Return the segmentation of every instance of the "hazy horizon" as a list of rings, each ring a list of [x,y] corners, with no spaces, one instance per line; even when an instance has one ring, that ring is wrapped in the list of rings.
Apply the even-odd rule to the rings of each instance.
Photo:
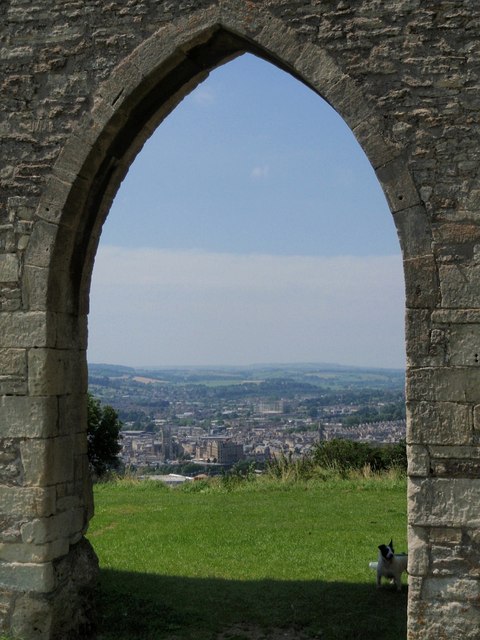
[[[401,372],[405,371],[405,367],[384,367],[353,365],[330,362],[261,362],[242,364],[230,364],[226,363],[220,364],[185,364],[175,365],[171,364],[143,365],[139,364],[133,365],[129,365],[118,362],[94,362],[88,361],[88,366],[100,366],[124,368],[128,368],[136,370],[147,370],[184,369],[245,369],[268,368],[311,368],[340,369],[377,370],[396,371]]]

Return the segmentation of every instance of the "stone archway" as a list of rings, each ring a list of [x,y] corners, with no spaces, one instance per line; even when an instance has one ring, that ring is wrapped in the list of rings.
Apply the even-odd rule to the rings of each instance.
[[[478,126],[475,108],[478,89],[474,81],[475,56],[473,11],[465,1],[455,13],[446,0],[437,11],[423,9],[410,0],[380,8],[365,0],[352,7],[343,2],[281,3],[199,0],[174,9],[172,3],[149,0],[80,9],[69,5],[47,15],[45,0],[37,8],[11,2],[3,29],[10,44],[5,88],[10,91],[1,121],[7,152],[3,178],[7,214],[1,230],[0,353],[3,371],[0,377],[3,471],[2,511],[4,525],[1,562],[3,628],[27,638],[65,638],[88,633],[96,559],[83,537],[93,510],[86,455],[86,343],[89,283],[101,226],[117,188],[143,142],[184,96],[216,66],[247,50],[295,75],[327,100],[347,122],[372,163],[389,202],[401,242],[405,268],[407,317],[410,565],[409,638],[477,638],[479,624],[478,523],[479,519],[478,372],[478,211]],[[33,37],[33,48],[13,43],[23,29]],[[433,66],[430,47],[438,54]]]

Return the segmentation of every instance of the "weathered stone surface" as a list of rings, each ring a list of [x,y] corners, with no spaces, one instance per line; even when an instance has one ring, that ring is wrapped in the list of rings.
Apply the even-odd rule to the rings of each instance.
[[[410,576],[424,576],[428,574],[429,567],[430,563],[429,558],[429,549],[430,551],[428,530],[418,527],[410,526],[408,533],[408,572]]]
[[[5,562],[0,562],[0,586],[10,589],[14,589],[18,591],[26,591],[49,592],[55,587],[55,581],[53,567],[52,563],[27,563],[15,562],[11,563]]]
[[[415,476],[423,477],[428,476],[430,471],[430,456],[427,447],[420,445],[407,445],[408,461],[408,473],[410,477],[417,477]]]
[[[17,282],[19,275],[19,263],[17,255],[13,253],[8,253],[4,254],[0,254],[0,282],[4,283],[9,282]]]
[[[60,481],[73,481],[74,473],[75,438],[71,436],[58,437],[43,439],[29,439],[21,443],[20,447],[22,463],[24,471],[24,485],[52,486]]]
[[[65,540],[80,541],[93,509],[85,446],[86,318],[90,277],[101,225],[119,185],[137,151],[159,123],[211,69],[245,51],[260,54],[294,74],[333,105],[349,125],[371,161],[394,215],[404,258],[407,315],[408,411],[410,538],[409,639],[478,639],[480,620],[476,574],[480,517],[477,448],[480,443],[480,190],[477,176],[480,159],[479,4],[473,0],[440,0],[435,6],[410,0],[316,2],[216,0],[114,2],[56,3],[37,1],[4,3],[0,9],[0,134],[2,141],[0,180],[0,422],[3,440],[0,449],[0,502],[5,528],[1,535],[4,571],[26,559],[63,553]],[[0,603],[0,626],[28,640],[61,640],[88,636],[95,557],[81,543],[55,563],[56,585],[50,593],[31,593],[19,583]],[[39,590],[51,587],[37,572]]]
[[[58,432],[58,399],[53,396],[31,398],[27,396],[2,396],[0,400],[0,423],[2,427],[2,433],[3,437],[38,438],[55,436]]]
[[[442,303],[445,307],[462,308],[478,308],[480,305],[478,294],[480,283],[480,265],[467,263],[459,264],[439,264],[440,288],[441,286]]]
[[[54,346],[55,336],[55,330],[46,314],[41,312],[33,312],[27,313],[23,312],[9,313],[5,312],[0,314],[0,344],[2,347],[18,349],[19,348],[24,348]]]
[[[411,478],[409,482],[408,496],[409,508],[409,521],[412,526],[425,526],[464,527],[475,528],[480,525],[480,515],[478,509],[478,500],[480,493],[480,479],[460,478]]]
[[[478,640],[478,609],[474,606],[469,607],[463,602],[434,601],[428,600],[418,601],[412,598],[409,602],[408,608],[409,624],[407,640]],[[419,590],[421,586],[414,584],[415,591]]]
[[[45,598],[39,597],[29,591],[16,600],[11,622],[11,631],[14,636],[21,638],[30,637],[36,640],[50,640],[52,637],[52,623],[54,616],[54,612],[51,603]],[[32,635],[32,628],[36,631]]]
[[[30,487],[28,488],[12,486],[8,487],[3,487],[0,493],[0,513],[5,514],[9,514],[19,520],[23,519],[25,521],[32,517],[48,517],[55,513],[56,507],[56,493],[54,487],[42,488]]]
[[[457,576],[462,575],[468,578],[472,578],[478,581],[480,577],[480,546],[472,541],[468,536],[466,536],[467,542],[455,545],[449,544],[438,545],[433,543],[431,548],[432,564],[432,573],[436,576]]]
[[[473,421],[473,412],[472,405],[454,402],[428,402],[424,401],[416,402],[407,402],[407,441],[411,444],[438,444],[453,445],[472,444],[474,440]]]
[[[70,389],[76,388],[81,392],[87,392],[87,374],[85,358],[80,358],[76,352],[65,349],[42,349],[38,348],[29,350],[28,357],[28,387],[31,396],[59,395],[66,395]]]
[[[43,544],[67,537],[71,537],[78,533],[83,531],[85,523],[85,514],[83,509],[79,508],[62,512],[57,515],[46,518],[38,518],[22,525],[21,530],[22,538],[25,543],[42,545]]]
[[[427,309],[407,309],[406,316],[406,346],[407,362],[412,365],[423,368],[445,366],[447,358],[447,334],[444,327],[439,328],[433,323],[431,310]]]
[[[411,370],[407,373],[407,395],[410,400],[434,402],[476,403],[480,401],[480,370],[475,368],[447,367],[440,368],[430,368]]]
[[[0,561],[5,562],[34,563],[45,563],[67,554],[69,550],[69,542],[67,538],[56,540],[52,542],[38,545],[34,544],[8,543],[0,543]]]
[[[433,476],[476,478],[480,478],[480,447],[476,446],[432,446],[429,448],[431,472]]]

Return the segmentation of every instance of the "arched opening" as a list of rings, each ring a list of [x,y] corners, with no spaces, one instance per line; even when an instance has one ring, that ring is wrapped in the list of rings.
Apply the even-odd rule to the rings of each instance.
[[[245,51],[258,55],[289,72],[326,98],[344,117],[368,154],[386,194],[398,228],[406,261],[407,304],[416,308],[436,294],[435,272],[432,266],[429,231],[421,202],[402,158],[402,142],[390,139],[388,129],[356,85],[338,69],[329,57],[316,48],[298,41],[271,20],[253,39],[237,36],[236,31],[220,27],[217,18],[213,25],[199,32],[174,31],[166,48],[154,37],[137,49],[100,89],[94,98],[92,117],[83,122],[62,153],[38,210],[38,216],[24,264],[24,294],[31,310],[45,312],[50,347],[36,351],[30,371],[39,372],[37,393],[56,397],[58,414],[56,426],[65,437],[64,448],[72,444],[66,466],[70,483],[60,505],[69,518],[69,544],[77,546],[91,516],[86,456],[81,444],[85,426],[86,386],[86,319],[91,273],[101,227],[120,183],[144,141],[187,92],[207,75],[209,70]],[[57,588],[57,593],[68,597],[71,586],[66,578]],[[77,552],[64,557],[73,565],[84,560]],[[413,228],[415,232],[411,244],[405,241]],[[77,624],[76,620],[62,620],[58,624]],[[413,272],[423,275],[413,283]],[[76,500],[74,509],[68,499]],[[77,520],[70,518],[73,509]]]
[[[103,288],[92,288],[96,309],[89,333],[89,361],[133,365],[202,365],[307,362],[330,362],[353,366],[404,368],[403,286],[399,245],[388,207],[372,168],[345,123],[324,101],[290,76],[248,54],[220,68],[183,101],[148,141],[122,184],[102,232],[101,250],[95,266]],[[196,317],[194,327],[180,331],[184,319]],[[215,345],[215,340],[222,341],[221,353]],[[256,325],[251,334],[246,331],[249,324]],[[140,327],[134,317],[143,319]]]
[[[149,576],[142,574],[141,570],[138,574],[133,574],[118,570],[110,558],[106,561],[110,569],[107,573],[111,578],[111,584],[129,583],[134,584],[135,598],[133,595],[128,597],[125,592],[114,590],[111,592],[116,595],[111,600],[117,600],[122,603],[122,606],[126,606],[127,600],[135,601],[136,597],[141,604],[138,607],[143,606],[147,612],[149,608],[153,611],[157,605],[152,602],[149,602],[146,596],[145,587],[147,584],[147,591],[154,592],[160,592],[164,594],[167,590],[177,594],[176,597],[189,603],[189,610],[192,615],[198,615],[198,611],[194,607],[199,607],[206,606],[204,598],[193,598],[191,594],[198,593],[209,594],[208,596],[211,600],[215,600],[219,598],[223,589],[223,607],[226,606],[233,611],[232,602],[239,597],[243,598],[245,603],[244,607],[252,607],[252,603],[255,598],[255,589],[259,589],[259,592],[256,598],[259,603],[262,599],[260,595],[262,588],[259,584],[260,580],[255,585],[255,581],[250,580],[250,584],[247,582],[243,584],[241,578],[237,581],[224,578],[224,582],[221,580],[212,580],[210,574],[206,573],[203,578],[195,576],[194,572],[200,570],[197,568],[201,566],[200,562],[195,563],[192,557],[205,551],[202,546],[198,546],[198,541],[196,538],[204,539],[208,534],[208,530],[203,529],[199,522],[196,527],[196,533],[192,535],[192,537],[184,542],[183,552],[184,554],[183,561],[185,565],[195,565],[195,568],[192,568],[193,575],[189,574],[190,569],[186,570],[187,575],[170,574],[167,570],[162,577],[152,575],[154,572],[150,563],[146,563],[150,566],[150,574]],[[342,601],[348,598],[353,608],[353,602],[355,601],[357,607],[363,597],[365,602],[369,600],[371,591],[373,593],[373,586],[374,578],[372,573],[371,575],[371,583],[365,589],[356,587],[352,585],[350,587],[343,585],[344,592],[338,584],[335,587],[333,584],[329,585],[321,584],[321,580],[319,580],[307,586],[308,580],[306,580],[303,584],[301,580],[295,580],[290,576],[291,585],[283,585],[277,580],[267,580],[263,586],[263,591],[269,590],[273,596],[264,600],[264,606],[274,608],[274,600],[277,600],[281,602],[283,607],[287,608],[285,603],[290,602],[290,607],[295,607],[299,606],[302,612],[299,611],[295,614],[290,615],[290,611],[284,618],[276,617],[280,624],[286,620],[291,620],[295,618],[297,638],[302,637],[299,625],[303,622],[300,618],[305,613],[304,609],[310,606],[313,607],[316,598],[322,598],[322,605],[318,605],[320,609],[326,604],[326,592],[330,589],[330,597],[334,600]],[[155,262],[151,263],[147,262],[148,258],[143,254],[139,252],[138,254],[132,253],[127,258],[131,266],[133,261],[133,263],[141,264],[143,269],[144,269],[150,273],[160,264],[165,268],[168,269],[169,265],[160,263],[157,262],[155,268]],[[105,531],[108,536],[109,527],[114,525],[108,519],[104,521],[102,519],[102,524],[94,529],[91,540],[95,547],[95,542],[101,543],[101,539]],[[242,627],[237,632],[248,633],[248,628],[250,629],[250,633],[254,634],[259,630],[254,628],[258,623],[258,612],[251,609],[249,625],[248,623],[246,627]],[[195,221],[193,220],[185,223],[185,216],[173,216],[172,211],[169,211],[168,215],[175,217],[175,224],[185,229],[184,225],[189,224],[194,225]],[[164,221],[161,226],[161,230],[157,230],[150,228],[149,233],[150,235],[155,237],[161,241],[162,230],[167,234],[169,230],[164,227],[168,224]],[[198,219],[203,221],[204,226],[208,227],[212,222],[205,211],[195,212]],[[200,203],[196,206],[205,207],[210,206],[211,197],[209,198],[207,187],[207,193],[202,194],[199,196]],[[292,600],[292,592],[297,589],[304,590],[303,598],[295,600]],[[169,614],[172,619],[176,618],[173,612],[173,608],[170,604],[171,594],[169,594],[168,605],[167,609],[170,610],[164,614],[168,620]],[[117,262],[114,271],[124,284],[127,277],[119,275],[121,272],[120,266],[121,262]],[[331,245],[337,240],[337,245],[342,241],[335,237],[335,235],[339,231],[334,231],[326,244]],[[129,300],[129,304],[137,304],[132,302],[129,291],[134,291],[128,289],[128,283],[123,290],[123,295]],[[169,548],[165,543],[165,538],[162,538],[165,544],[164,551],[165,554],[175,555],[175,547]],[[158,298],[160,294],[153,293],[155,290],[155,285],[151,277],[149,283],[149,287],[153,287],[149,294],[157,298]],[[307,236],[298,234],[300,235],[295,253],[300,251],[299,244],[307,241]],[[260,175],[255,175],[254,178],[258,180],[260,178],[265,178],[265,165],[262,165]],[[297,213],[297,224],[301,225],[307,216]],[[236,231],[230,231],[235,224],[235,220],[231,220],[226,225],[226,229],[231,233]],[[135,216],[135,224],[141,224],[145,222],[145,219],[140,216]],[[147,546],[151,546],[155,544],[153,537],[149,534],[145,534],[149,541]],[[218,567],[211,560],[210,571],[214,572],[219,571]],[[155,161],[160,162],[158,156],[153,152],[150,158],[150,162]],[[292,503],[287,502],[279,509],[292,509]],[[187,279],[192,280],[194,279],[194,274],[193,270],[188,271]],[[169,526],[170,535],[173,535],[174,528],[173,519]],[[327,603],[324,610],[324,616],[329,614],[327,613],[332,605]],[[212,616],[217,618],[219,613],[215,613],[216,610],[212,603]],[[237,224],[241,219],[241,213],[234,212],[233,216],[237,216]],[[111,313],[115,316],[117,313],[121,314],[121,309],[116,310],[110,309]],[[160,328],[158,329],[159,337],[159,342],[163,342],[162,332]],[[113,362],[107,358],[97,358],[98,361],[105,362]],[[360,232],[358,233],[353,233],[356,241],[360,241]],[[258,245],[265,253],[265,244],[256,244],[258,252]],[[289,560],[286,558],[283,563],[288,571]],[[120,359],[116,361],[120,364],[125,364],[121,359],[121,351],[118,351]],[[197,237],[204,230],[199,227],[196,230]],[[186,312],[183,308],[182,312],[187,313],[194,314],[196,310],[192,309]],[[374,560],[376,545],[372,547],[372,558]],[[186,262],[187,258],[185,255],[180,257],[180,261]],[[257,544],[261,545],[263,544],[260,533]],[[323,575],[324,569],[319,567],[317,573]],[[199,364],[211,364],[211,361],[200,361]],[[132,212],[130,209],[129,221],[130,225],[132,222]],[[257,222],[259,229],[262,223],[262,219],[257,219]],[[280,242],[280,238],[277,236],[274,240],[273,244]],[[194,356],[194,348],[191,344],[189,347],[190,351]],[[201,129],[203,123],[197,122],[194,124]],[[178,269],[179,262],[174,262],[175,266],[170,268]],[[143,206],[136,198],[136,202],[134,206]],[[392,508],[393,496],[390,496],[390,509]],[[124,335],[125,339],[130,335],[128,329]],[[134,618],[134,612],[129,610],[129,618],[133,616]],[[260,528],[265,525],[264,521],[259,520],[260,524]],[[200,245],[200,249],[204,251],[207,250],[205,246]],[[199,263],[198,256],[196,256],[197,259],[196,266],[199,270]],[[115,219],[115,214],[113,214],[113,226],[117,222]],[[346,229],[345,234],[352,233],[351,229]],[[294,241],[291,232],[288,240]],[[117,340],[117,344],[119,347],[124,343]],[[231,340],[235,340],[233,333],[229,336]],[[342,248],[341,251],[348,253],[347,248]],[[339,216],[344,215],[346,216],[346,212],[338,213]],[[232,542],[233,546],[237,542],[232,537]],[[168,183],[169,177],[164,175],[164,178]],[[278,265],[274,270],[278,276]],[[253,324],[255,324],[255,315],[253,311]],[[245,220],[246,214],[244,218],[245,225],[248,226],[248,221]],[[126,618],[123,619],[123,625],[127,624]],[[168,567],[170,571],[174,572],[176,569]],[[192,189],[196,191],[196,185],[192,185]],[[220,269],[225,272],[225,264]],[[255,260],[254,256],[250,256],[251,261]],[[280,357],[277,359],[283,361],[285,358]],[[369,227],[368,223],[365,221],[365,227]],[[251,250],[251,245],[247,244],[246,246]],[[189,364],[187,360],[181,364]],[[225,550],[217,552],[221,555]],[[287,236],[283,235],[284,240],[287,240]],[[130,586],[125,590],[130,592]],[[226,238],[221,241],[225,242],[229,238]],[[153,241],[151,245],[155,246],[155,241]],[[310,248],[310,252],[314,252],[314,249]],[[144,296],[146,291],[140,292]],[[218,309],[219,303],[220,302],[215,303]],[[302,310],[299,310],[298,314],[302,314]],[[280,553],[288,553],[285,547],[285,551]],[[228,73],[227,66],[224,70]],[[163,126],[167,125],[168,121],[167,120]],[[145,172],[147,167],[142,167]],[[360,205],[359,201],[357,201],[358,208]],[[310,235],[315,234],[311,230]],[[365,238],[365,244],[369,239]],[[150,364],[156,364],[152,360]],[[404,606],[404,600],[402,600],[402,606]],[[393,624],[391,618],[389,624]],[[289,544],[293,545],[292,539]],[[266,563],[267,558],[264,558],[264,562]],[[323,253],[325,253],[325,246],[323,249]],[[312,268],[312,264],[310,264],[310,271]],[[342,581],[337,578],[338,583]],[[141,558],[136,554],[137,559]],[[288,631],[285,629],[285,636]],[[381,213],[385,213],[384,208]],[[349,253],[353,253],[352,248]],[[95,281],[95,274],[94,276],[93,284]],[[331,299],[330,304],[334,304]],[[265,361],[264,357],[260,361]],[[323,491],[328,491],[325,487]],[[164,537],[169,537],[166,533]],[[192,600],[195,600],[195,604],[193,604]],[[280,203],[276,204],[279,208]],[[162,208],[166,209],[165,204]],[[204,353],[201,357],[205,358]],[[366,569],[367,563],[364,562]],[[381,314],[381,308],[378,313]],[[238,523],[235,526],[239,528]],[[397,601],[397,610],[399,609]],[[137,162],[141,159],[138,157]],[[294,633],[291,629],[289,632]],[[178,170],[178,166],[174,170]],[[161,172],[165,174],[165,170]],[[187,179],[191,179],[189,175]],[[260,215],[258,211],[256,215]],[[251,252],[255,254],[255,250]],[[258,272],[258,264],[256,268]],[[176,364],[174,360],[172,364]],[[186,553],[188,549],[190,553]],[[345,579],[343,575],[341,579]],[[143,594],[140,598],[139,594]],[[209,617],[207,613],[205,617]],[[157,207],[160,206],[157,202]],[[246,569],[243,570],[246,574]],[[232,198],[235,197],[233,193]],[[358,269],[359,262],[356,269]],[[178,339],[182,338],[180,335]],[[135,360],[131,363],[134,364]],[[118,212],[120,216],[122,214]],[[188,247],[191,249],[194,247]],[[170,356],[171,358],[175,356]],[[166,550],[168,548],[168,553]],[[225,604],[226,602],[230,604]],[[330,615],[332,615],[331,610]]]

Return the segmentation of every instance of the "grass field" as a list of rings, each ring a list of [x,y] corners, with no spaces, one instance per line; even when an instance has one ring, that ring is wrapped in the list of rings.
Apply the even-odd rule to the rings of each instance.
[[[324,640],[403,640],[406,636],[406,586],[400,595],[389,584],[376,591],[374,572],[368,568],[369,561],[376,560],[377,546],[393,538],[398,551],[406,550],[406,481],[393,477],[287,483],[260,479],[229,487],[195,483],[176,490],[150,481],[100,484],[95,487],[96,514],[87,534],[101,561],[101,583],[99,591],[99,640],[243,640],[320,638]]]

